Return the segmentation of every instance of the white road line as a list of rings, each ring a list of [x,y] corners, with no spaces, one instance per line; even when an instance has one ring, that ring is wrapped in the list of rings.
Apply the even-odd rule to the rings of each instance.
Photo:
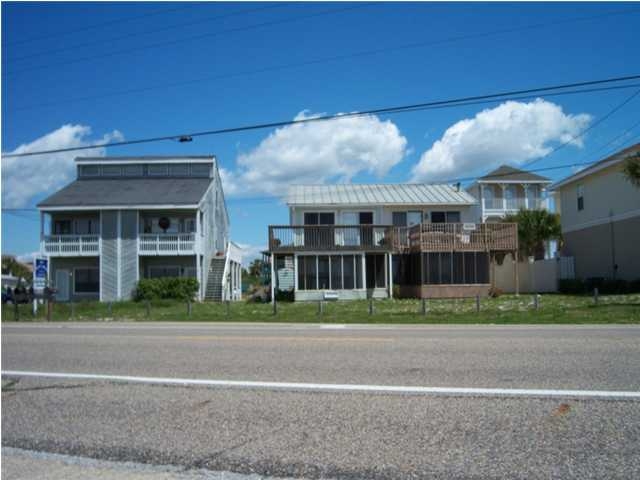
[[[166,385],[222,387],[233,388],[296,391],[370,393],[458,396],[513,397],[552,397],[575,398],[624,399],[640,400],[640,392],[634,391],[567,390],[545,389],[472,388],[456,387],[397,386],[383,385],[335,384],[257,381],[216,380],[131,376],[73,373],[3,370],[2,375],[7,376],[89,380]]]

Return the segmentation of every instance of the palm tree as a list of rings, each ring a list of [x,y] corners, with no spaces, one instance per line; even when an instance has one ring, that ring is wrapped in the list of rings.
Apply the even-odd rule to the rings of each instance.
[[[628,156],[625,160],[623,168],[623,173],[626,178],[635,186],[640,188],[640,152],[637,152],[636,154]]]
[[[521,259],[532,256],[537,260],[544,259],[545,249],[545,243],[550,240],[561,240],[562,236],[561,230],[560,215],[555,213],[551,213],[546,210],[528,210],[522,209],[516,214],[512,214],[508,215],[504,218],[504,222],[517,223],[518,227],[518,235],[519,255]]]

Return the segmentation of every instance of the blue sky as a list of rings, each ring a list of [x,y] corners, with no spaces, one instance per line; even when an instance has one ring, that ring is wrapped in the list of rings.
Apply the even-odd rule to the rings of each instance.
[[[290,119],[302,115],[343,112],[637,73],[637,34],[640,23],[640,9],[634,4],[351,4],[347,3],[279,4],[70,3],[66,4],[2,3],[2,152],[9,152],[19,147],[67,146],[114,138],[129,139]],[[348,123],[275,131],[266,130],[199,138],[188,144],[168,142],[108,149],[108,155],[167,154],[215,154],[225,172],[233,240],[256,247],[266,244],[267,225],[288,222],[287,209],[274,198],[289,181],[332,181],[377,182],[432,181],[480,174],[504,162],[522,166],[587,127],[631,95],[632,89],[505,104],[498,103],[366,118]],[[26,157],[10,164],[3,160],[3,207],[29,207],[69,180],[72,155],[52,158]],[[578,141],[536,163],[536,167],[595,160],[610,150],[600,147],[638,120],[640,98],[636,98]],[[26,254],[38,250],[39,225],[37,212],[2,213],[2,253]],[[459,37],[593,16],[623,10],[628,13],[452,41]],[[548,172],[554,180],[572,172],[567,169]],[[414,43],[426,44],[415,48],[393,48]],[[351,55],[378,50],[378,54]]]

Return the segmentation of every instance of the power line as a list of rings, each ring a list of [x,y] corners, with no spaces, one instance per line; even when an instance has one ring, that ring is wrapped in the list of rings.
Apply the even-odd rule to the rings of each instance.
[[[276,121],[272,122],[188,133],[182,133],[170,135],[115,142],[107,142],[100,144],[66,148],[7,154],[3,155],[4,158],[24,157],[28,156],[86,150],[97,148],[114,147],[163,141],[176,139],[182,137],[191,137],[208,136],[239,132],[281,127],[286,126],[368,115],[402,113],[419,109],[436,108],[442,108],[447,105],[454,107],[459,106],[463,102],[471,102],[480,100],[499,99],[506,100],[510,96],[526,94],[542,94],[543,92],[622,82],[640,79],[640,75],[629,75],[626,76],[551,86],[464,97],[455,99],[432,101],[402,106],[386,107],[354,112],[320,116],[296,120]]]
[[[560,144],[554,148],[548,153],[543,156],[533,160],[524,164],[524,167],[528,167],[550,156],[571,143],[582,137],[587,133],[605,121],[640,94],[640,90],[637,90],[619,104],[617,105],[607,113],[578,134],[572,137],[568,140]]]
[[[5,46],[11,46],[34,42],[35,41],[57,37],[90,30],[116,24],[120,24],[147,17],[188,9],[198,5],[196,4],[183,4],[182,6],[166,9],[158,10],[137,15],[130,16],[99,23],[93,24],[83,27],[75,29],[62,31],[12,42],[5,43]]]
[[[61,48],[43,51],[7,60],[5,63],[10,63],[22,61],[27,59],[49,55],[65,51],[117,41],[124,39],[151,34],[188,26],[191,26],[224,18],[278,8],[282,8],[290,4],[281,2],[274,4],[270,4],[255,8],[239,10],[223,14],[216,15],[187,22],[170,25],[160,28],[135,32],[123,35],[95,41],[76,44]]]
[[[443,39],[403,44],[390,47],[366,50],[339,55],[324,57],[298,62],[268,66],[262,68],[237,72],[232,72],[180,81],[141,87],[87,96],[70,98],[62,100],[29,105],[12,109],[16,111],[30,110],[92,100],[111,98],[161,89],[168,89],[212,81],[286,70],[303,67],[376,55],[391,52],[421,48],[511,33],[567,23],[590,20],[606,16],[625,14],[632,14],[640,11],[639,9],[609,12],[594,16],[573,18],[553,22],[532,24],[521,27],[516,27],[450,37]]]
[[[374,3],[359,3],[345,7],[324,10],[317,12],[264,22],[246,26],[239,27],[186,37],[181,39],[164,41],[137,47],[109,52],[103,54],[77,58],[66,61],[34,66],[1,74],[4,78],[26,72],[44,69],[55,66],[61,66],[74,64],[133,53],[150,49],[169,46],[222,35],[288,23],[306,19],[335,14],[377,5]]]

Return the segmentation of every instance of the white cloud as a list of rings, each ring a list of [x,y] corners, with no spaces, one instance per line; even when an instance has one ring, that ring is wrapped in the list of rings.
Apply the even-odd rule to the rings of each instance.
[[[33,252],[20,254],[16,256],[16,259],[20,262],[27,264],[32,264],[34,258],[41,256],[41,254],[38,250]]]
[[[314,122],[291,125],[276,129],[255,148],[247,153],[239,154],[236,171],[221,170],[225,193],[229,195],[270,194],[282,194],[289,184],[300,183],[349,182],[355,175],[365,172],[382,177],[406,155],[407,141],[392,121],[382,121],[376,116],[368,115],[359,117],[347,117],[339,120]],[[314,116],[305,111],[296,115],[295,120],[308,119]]]
[[[491,109],[483,110],[474,117],[462,120],[449,127],[441,138],[434,143],[430,149],[423,153],[419,161],[412,170],[412,181],[419,182],[445,179],[454,176],[466,176],[469,172],[480,169],[486,171],[505,163],[520,164],[532,159],[539,158],[549,153],[555,144],[568,142],[577,147],[582,147],[582,139],[572,139],[581,132],[589,123],[592,117],[587,114],[565,114],[560,106],[542,99],[537,99],[528,103],[509,101]]]
[[[70,181],[74,176],[74,165],[73,160],[77,155],[94,156],[102,156],[106,153],[104,148],[84,150],[80,153],[76,151],[26,157],[2,158],[2,197],[4,208],[18,208],[27,206],[36,195],[43,193],[48,193],[59,188]],[[26,153],[36,151],[78,147],[98,143],[122,140],[123,136],[119,131],[115,130],[98,139],[90,139],[91,128],[87,126],[67,124],[29,143],[21,145],[10,153]]]

